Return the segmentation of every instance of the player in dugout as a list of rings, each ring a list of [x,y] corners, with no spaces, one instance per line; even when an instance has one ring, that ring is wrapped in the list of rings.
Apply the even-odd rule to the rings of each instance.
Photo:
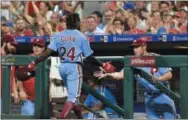
[[[44,53],[40,55],[40,57],[35,60],[28,65],[29,70],[32,71],[35,69],[36,64],[37,64],[43,61],[49,57],[52,53],[57,51],[59,55],[61,61],[59,70],[60,72],[61,77],[65,84],[68,92],[68,98],[62,109],[61,114],[60,112],[59,118],[64,119],[68,118],[68,115],[72,109],[74,111],[77,117],[81,119],[82,117],[81,110],[78,99],[80,96],[82,81],[83,77],[82,70],[82,55],[85,57],[87,61],[90,61],[90,63],[95,64],[102,67],[109,72],[113,72],[115,69],[109,62],[103,63],[97,60],[96,59],[92,54],[93,54],[93,52],[90,47],[89,42],[87,38],[84,34],[79,31],[80,23],[80,19],[78,14],[76,13],[72,13],[66,16],[66,23],[67,29],[54,35],[52,38],[52,40]]]
[[[84,105],[90,108],[98,114],[102,115],[105,118],[113,119],[116,118],[120,118],[119,114],[117,113],[113,110],[107,106],[102,103],[102,102],[98,100],[93,96],[90,94],[89,94],[84,102]],[[102,84],[102,80],[100,80],[92,76],[88,76],[87,78],[87,82],[89,86],[95,90],[107,99],[114,104],[117,105],[117,102],[114,95],[112,93],[110,89]],[[100,117],[94,114],[86,109],[83,108],[82,115],[83,113],[83,118],[86,119],[93,119],[100,118]]]
[[[5,34],[2,38],[1,56],[10,56],[16,53],[17,47],[18,47],[18,43],[15,40],[14,36],[6,34],[6,36]],[[10,87],[11,95],[13,98],[15,103],[18,103],[19,101],[19,97],[17,89],[17,87],[14,75],[15,75],[15,66],[11,66],[10,81]],[[3,70],[1,66],[0,77],[0,87],[2,88],[2,84],[1,81],[2,83],[3,74]],[[1,98],[0,100],[0,112],[1,110]],[[0,96],[1,95],[1,91],[0,92]],[[1,88],[0,90],[3,90]]]
[[[157,88],[152,83],[138,75],[134,75],[138,84],[144,88],[145,92],[145,100],[146,114],[148,119],[176,119],[176,110],[174,101],[167,95],[163,93]],[[158,81],[170,89],[168,81],[172,79],[172,70],[171,68],[159,67],[161,68],[145,67],[136,67],[146,72],[151,75],[152,75],[152,80],[154,81]],[[129,47],[132,47],[134,52],[135,56],[158,56],[158,54],[152,53],[147,52],[147,47],[146,40],[142,38],[137,38],[139,39],[134,40],[132,45]],[[100,69],[104,72],[100,72],[94,73],[94,76],[99,78],[100,79],[105,78],[117,80],[123,80],[124,78],[124,73],[122,69],[120,72],[108,73],[103,73],[105,72],[102,68]]]
[[[23,75],[22,71],[28,72],[27,71],[27,67],[25,66],[26,67],[22,66],[21,66],[17,69],[16,74],[16,75],[18,82],[18,86],[20,98],[23,102],[23,104],[21,108],[21,114],[24,115],[34,115],[35,106],[34,102],[35,96],[35,79],[34,74],[33,72],[29,74],[27,79],[25,78],[23,78],[22,73]],[[33,53],[29,55],[34,56],[38,56],[42,54],[46,48],[45,41],[43,38],[34,38],[32,41],[32,43]],[[21,80],[23,79],[24,81]]]

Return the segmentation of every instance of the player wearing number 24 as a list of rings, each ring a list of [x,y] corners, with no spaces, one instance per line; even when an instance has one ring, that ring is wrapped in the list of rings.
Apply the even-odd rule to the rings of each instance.
[[[77,117],[81,119],[82,118],[81,109],[80,111],[81,107],[78,104],[78,99],[80,96],[81,87],[82,83],[83,76],[82,71],[82,65],[81,67],[82,61],[82,54],[86,59],[86,60],[101,67],[107,71],[109,72],[113,72],[115,71],[115,67],[110,64],[109,62],[103,63],[99,61],[93,56],[92,57],[93,52],[90,47],[89,42],[86,36],[76,29],[79,29],[80,19],[78,14],[77,13],[73,13],[66,16],[66,23],[67,29],[54,35],[51,42],[48,46],[47,50],[37,59],[34,61],[30,63],[28,67],[31,71],[35,69],[35,65],[49,57],[53,52],[57,51],[59,55],[61,64],[59,69],[61,77],[65,84],[67,88],[68,92],[68,97],[67,101],[64,105],[61,112],[59,117],[62,119],[67,118],[69,113],[73,109]]]

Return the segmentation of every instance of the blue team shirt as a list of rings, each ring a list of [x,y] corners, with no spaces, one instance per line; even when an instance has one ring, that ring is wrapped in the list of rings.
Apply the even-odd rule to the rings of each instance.
[[[98,90],[97,88],[97,92],[98,92],[102,95],[107,99],[112,102],[112,103],[117,105],[117,102],[115,98],[109,89],[105,87],[104,89],[104,86],[99,85]],[[90,94],[89,94],[86,99],[84,103],[86,105],[89,107],[92,107],[100,103],[100,101]],[[114,111],[110,108],[109,107],[105,107],[105,109],[104,110],[108,113],[115,113],[115,111]]]
[[[144,88],[145,92],[151,93],[151,92],[153,93],[161,91],[152,84],[152,83],[147,80],[146,80],[143,78],[139,76],[136,76],[136,81],[137,79],[138,84]],[[150,69],[155,69],[151,67],[137,67],[137,68],[142,70],[153,76],[153,75],[157,77],[163,76],[164,74],[170,71],[172,71],[172,69],[170,68],[166,68],[164,67],[154,68],[156,69],[156,72],[151,72],[152,70]],[[159,82],[166,86],[168,87],[169,85],[168,81],[163,81]],[[157,54],[152,53],[148,53],[152,56]]]
[[[65,30],[56,34],[52,37],[52,40],[49,45],[48,48],[54,51],[58,51],[59,56],[62,64],[64,62],[66,63],[73,62],[82,62],[82,55],[86,57],[90,56],[93,52],[91,48],[88,40],[86,36],[79,31],[77,30]]]

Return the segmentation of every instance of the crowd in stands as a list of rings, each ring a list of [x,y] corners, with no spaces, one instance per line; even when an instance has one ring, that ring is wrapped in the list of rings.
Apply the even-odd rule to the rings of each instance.
[[[144,34],[148,33],[157,34],[183,34],[187,33],[188,6],[188,2],[184,1],[155,1],[151,2],[139,1],[133,1],[117,2],[113,1],[109,2],[100,2],[101,5],[104,6],[102,10],[97,10],[93,11],[89,9],[84,8],[86,2],[80,1],[73,1],[75,2],[67,1],[27,1],[3,1],[1,7],[1,25],[2,35],[6,34],[10,34],[16,36],[51,36],[56,33],[66,29],[66,15],[70,13],[76,12],[80,14],[81,19],[80,30],[87,35],[116,34]],[[87,10],[90,14],[85,16],[83,10]],[[89,2],[86,3],[89,4]]]

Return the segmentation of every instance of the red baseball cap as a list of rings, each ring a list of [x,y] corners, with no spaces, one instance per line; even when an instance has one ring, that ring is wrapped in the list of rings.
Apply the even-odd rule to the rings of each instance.
[[[34,45],[45,46],[45,40],[42,38],[36,38],[32,40],[32,44]]]
[[[139,46],[146,45],[146,41],[147,42],[145,39],[139,38],[137,40],[136,38],[130,46],[131,47],[135,46]]]
[[[17,46],[18,44],[16,41],[14,36],[10,35],[5,35],[2,37],[2,41],[5,42],[10,42],[12,45]]]

